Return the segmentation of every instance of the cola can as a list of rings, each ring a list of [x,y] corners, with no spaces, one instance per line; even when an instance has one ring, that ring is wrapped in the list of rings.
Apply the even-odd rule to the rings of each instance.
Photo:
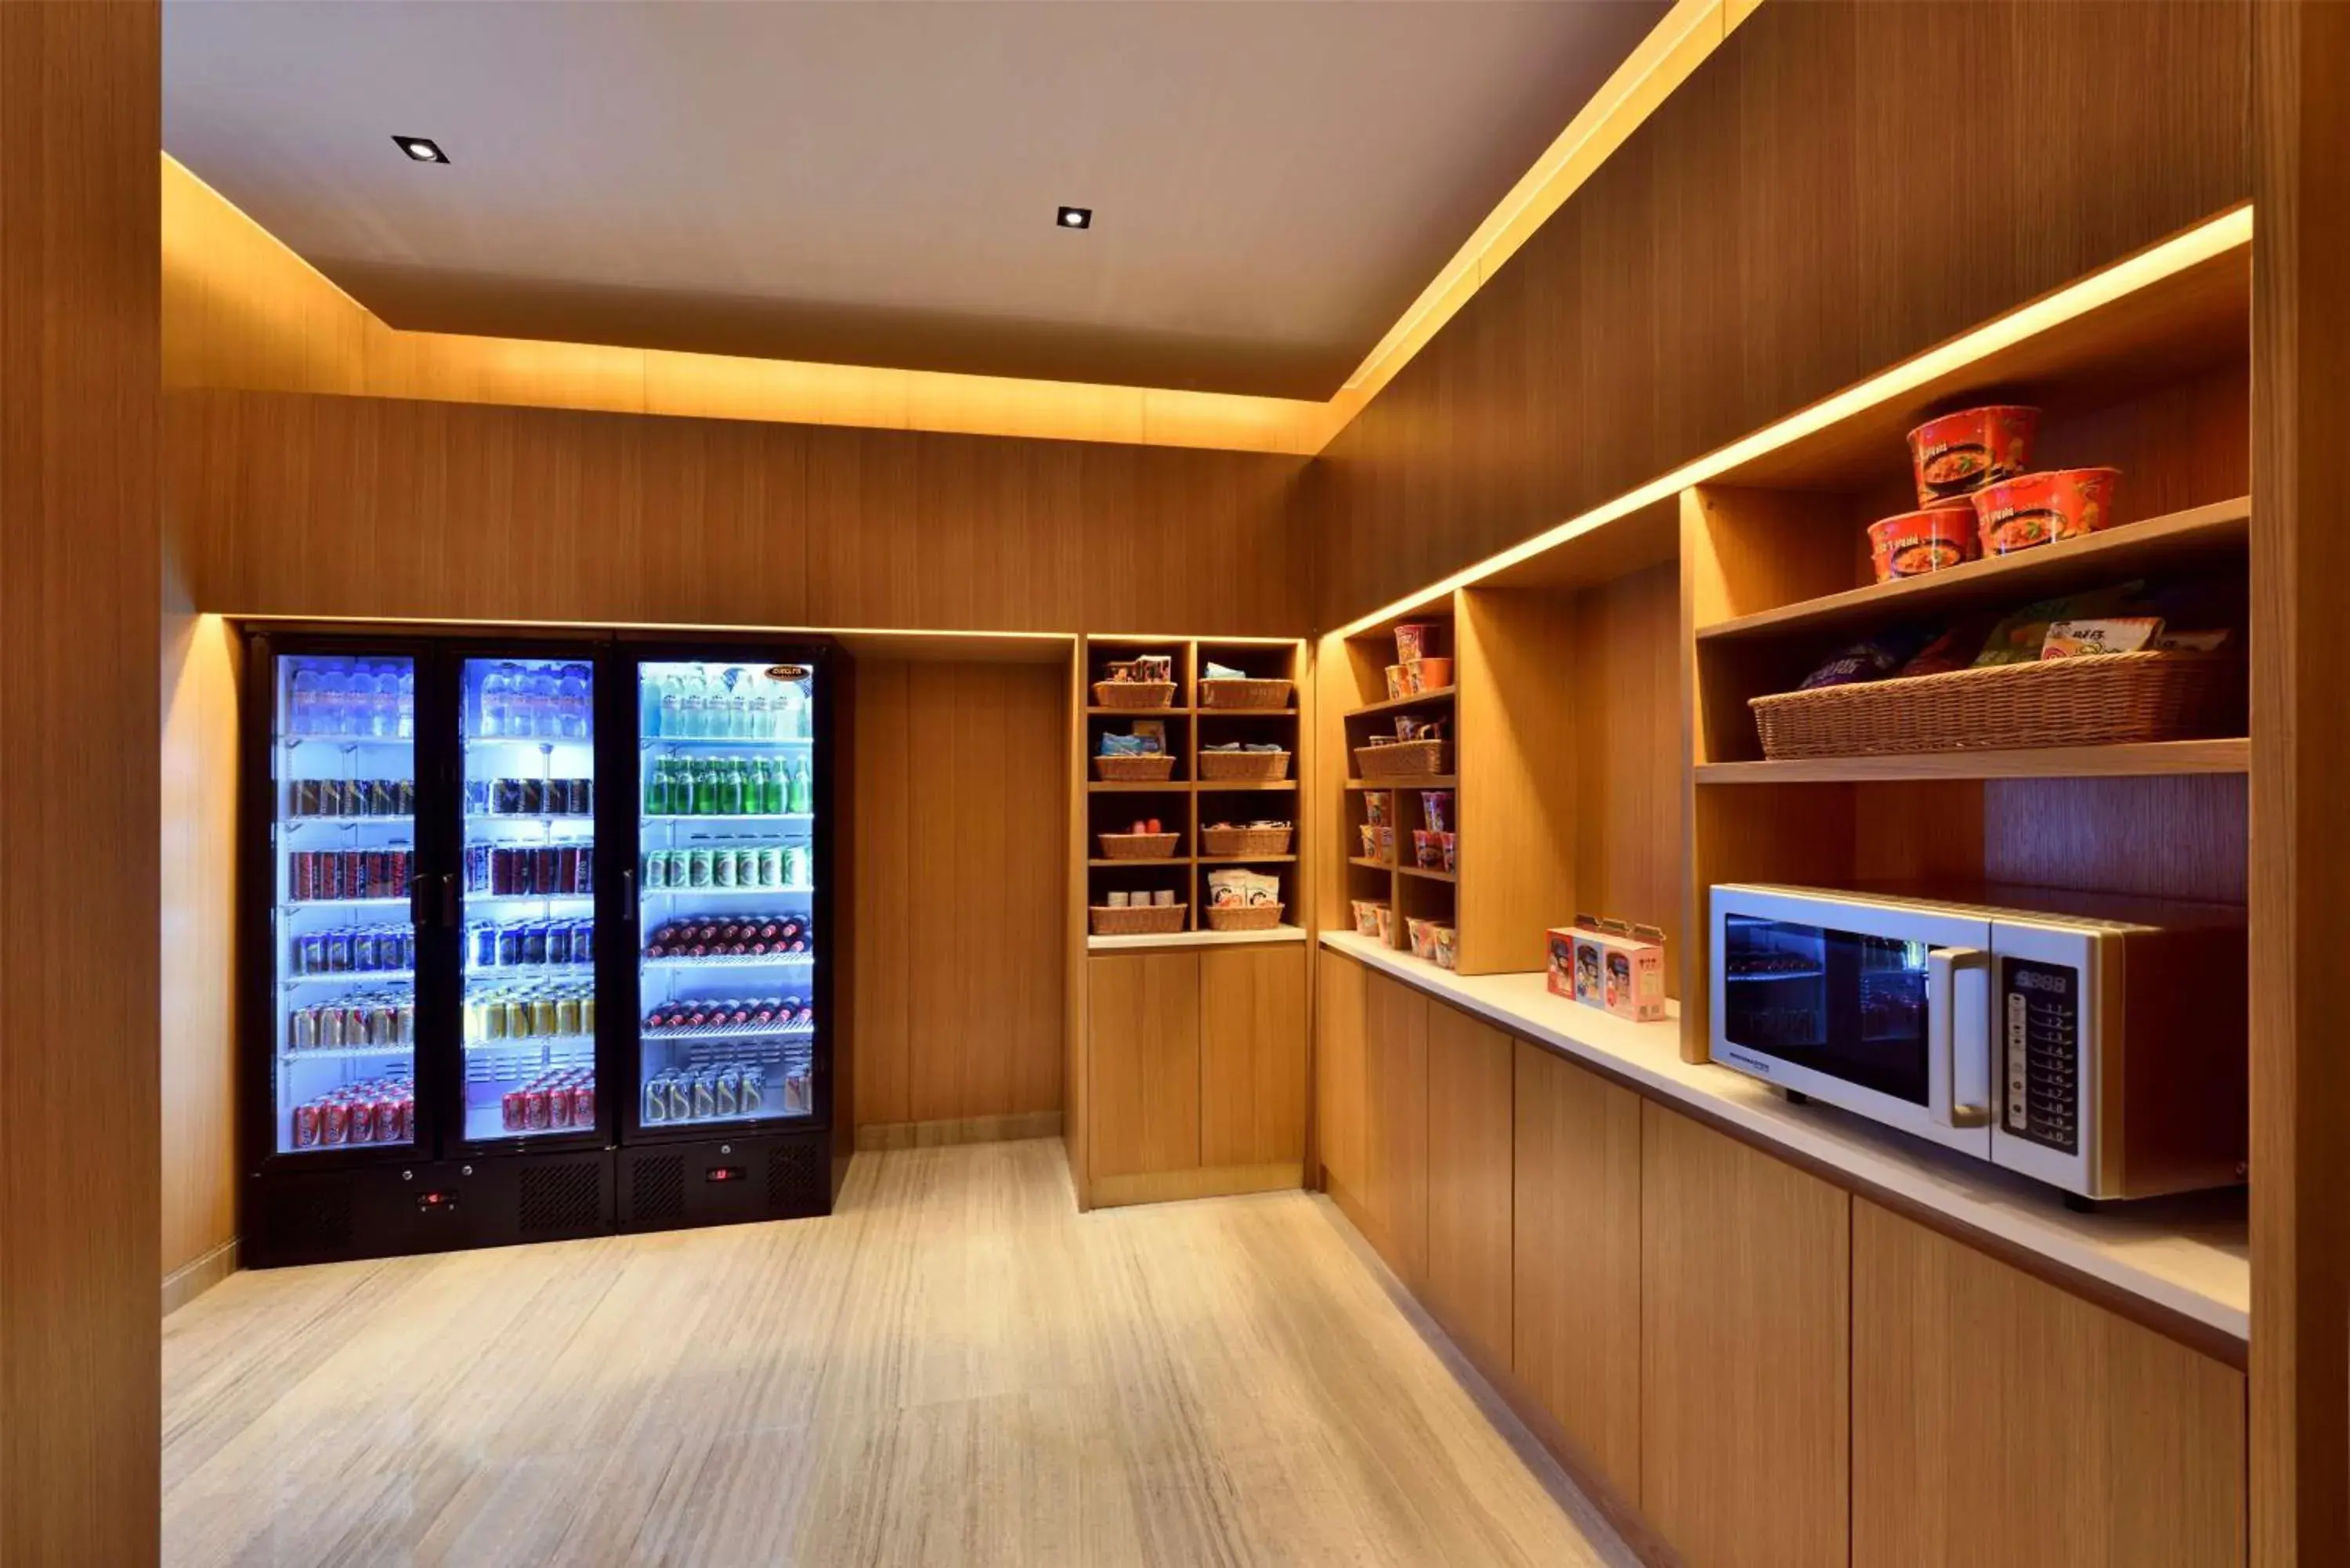
[[[412,1089],[403,1089],[399,1101],[399,1142],[413,1145],[416,1140],[416,1103]]]
[[[412,777],[395,781],[393,788],[394,815],[411,817],[415,815],[415,785]]]
[[[573,1102],[567,1085],[552,1085],[545,1092],[548,1111],[548,1124],[551,1127],[567,1129],[573,1126]]]
[[[521,806],[521,781],[509,778],[498,778],[492,782],[489,811],[496,815],[512,815],[519,813]]]
[[[316,1101],[296,1106],[292,1112],[292,1141],[294,1148],[304,1149],[317,1147],[321,1139],[320,1111]]]
[[[558,885],[562,851],[554,846],[544,846],[527,852],[532,856],[535,863],[532,872],[532,892],[544,896],[564,891]]]
[[[289,891],[291,898],[299,902],[310,901],[317,897],[317,855],[308,851],[293,851],[289,857]]]
[[[315,1010],[316,1015],[315,1043],[317,1047],[327,1049],[339,1048],[345,1045],[345,1011],[339,1007],[328,1007]]]
[[[413,850],[395,850],[391,856],[391,884],[389,896],[396,898],[407,897],[410,889],[413,858]]]
[[[567,781],[567,810],[571,815],[583,816],[592,815],[592,779],[585,777],[576,777]]]
[[[316,1048],[317,1042],[317,1015],[315,1009],[307,1007],[291,1010],[288,1018],[288,1049],[302,1051]]]
[[[526,1124],[523,1090],[511,1088],[504,1093],[501,1098],[502,1126],[505,1130],[515,1132],[525,1130]]]
[[[488,876],[488,891],[494,896],[508,896],[515,892],[514,852],[504,846],[487,848]]]
[[[549,1092],[545,1086],[536,1085],[523,1090],[523,1106],[525,1126],[530,1131],[546,1130],[552,1124]]]
[[[596,1092],[592,1076],[574,1085],[570,1090],[572,1126],[581,1128],[592,1128],[597,1123]]]
[[[350,1142],[352,1111],[350,1104],[338,1094],[327,1097],[320,1106],[320,1145],[327,1147],[339,1147]]]

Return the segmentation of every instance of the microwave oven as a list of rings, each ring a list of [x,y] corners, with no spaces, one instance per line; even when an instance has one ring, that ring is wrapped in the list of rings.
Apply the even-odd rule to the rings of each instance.
[[[2022,888],[1977,888],[1950,898],[1915,889],[1849,891],[1723,883],[1711,888],[1710,1051],[1716,1063],[2051,1184],[2084,1200],[2133,1199],[2240,1182],[2248,1142],[2247,948],[2242,909],[2230,906]]]

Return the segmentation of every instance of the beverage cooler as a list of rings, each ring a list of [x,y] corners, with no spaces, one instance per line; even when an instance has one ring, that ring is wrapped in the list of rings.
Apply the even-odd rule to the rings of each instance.
[[[833,1196],[830,649],[744,639],[526,639],[275,629],[248,634],[240,1041],[247,1262],[265,1265],[826,1212]]]

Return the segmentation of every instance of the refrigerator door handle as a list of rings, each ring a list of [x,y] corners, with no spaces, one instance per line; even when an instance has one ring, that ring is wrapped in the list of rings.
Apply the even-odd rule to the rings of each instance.
[[[457,878],[453,874],[442,874],[438,878],[442,892],[441,924],[447,929],[456,929],[459,923],[459,908]]]
[[[631,925],[635,922],[637,914],[636,873],[631,869],[623,869],[620,874],[622,901],[621,920],[624,925]]]

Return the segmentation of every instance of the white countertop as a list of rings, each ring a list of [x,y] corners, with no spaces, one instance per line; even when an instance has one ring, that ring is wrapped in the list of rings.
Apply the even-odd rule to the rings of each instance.
[[[1307,932],[1295,925],[1282,925],[1261,930],[1219,931],[1205,929],[1159,934],[1088,936],[1087,951],[1094,952],[1144,949],[1220,946],[1305,941]]]
[[[1685,1104],[1767,1141],[2242,1341],[2249,1338],[2250,1265],[2245,1199],[2241,1191],[2147,1200],[2120,1212],[2074,1213],[2050,1188],[1818,1103],[1795,1106],[1757,1080],[1720,1066],[1680,1060],[1679,1020],[1637,1024],[1550,993],[1544,972],[1463,977],[1350,931],[1324,931],[1319,942],[1524,1038],[1606,1068],[1667,1103]]]

